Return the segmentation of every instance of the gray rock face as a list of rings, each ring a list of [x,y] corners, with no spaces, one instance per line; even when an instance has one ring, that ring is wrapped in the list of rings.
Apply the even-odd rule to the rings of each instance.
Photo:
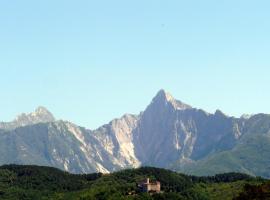
[[[128,149],[130,144],[129,141],[128,136],[120,139],[120,143],[118,142],[117,137],[109,126],[104,127],[95,132],[79,127],[69,122],[59,121],[36,124],[34,125],[21,127],[14,130],[3,132],[0,136],[0,153],[5,156],[0,157],[0,164],[9,164],[13,163],[18,164],[30,164],[55,167],[74,173],[86,173],[98,171],[101,172],[106,173],[124,168],[128,166],[139,166],[136,159]],[[123,123],[133,123],[133,117],[127,119],[128,121],[121,122],[120,120],[116,120],[112,123],[118,124]],[[127,151],[127,156],[124,155]]]
[[[251,134],[270,133],[270,119],[261,114],[250,117],[233,118],[227,116],[218,110],[213,114],[192,107],[175,99],[162,89],[153,99],[150,105],[139,115],[124,115],[121,119],[116,119],[96,130],[88,130],[66,121],[56,121],[51,113],[44,108],[40,107],[33,113],[20,115],[12,122],[0,124],[0,164],[30,164],[52,166],[74,173],[88,173],[97,171],[106,173],[126,168],[131,168],[146,165],[180,170],[201,175],[215,173],[206,164],[210,158],[212,162],[218,163],[220,158],[229,159],[234,156],[234,152],[239,152],[249,140],[242,139]],[[234,172],[236,166],[245,173],[248,168],[238,164],[229,165]],[[266,172],[267,166],[259,166],[260,171]],[[231,152],[230,157],[222,156],[224,152]],[[255,152],[256,146],[253,141],[251,151]],[[254,170],[249,170],[254,174],[260,174]],[[222,168],[217,172],[222,172]],[[199,169],[208,169],[204,171]]]
[[[161,167],[168,167],[178,160],[198,160],[210,154],[215,152],[232,148],[235,142],[241,133],[238,127],[242,125],[239,120],[233,118],[229,118],[219,111],[214,114],[209,114],[201,110],[195,109],[187,105],[175,100],[168,94],[163,91],[161,91],[153,100],[141,117],[137,127],[134,132],[134,137],[135,145],[137,148],[137,155],[143,164]]]

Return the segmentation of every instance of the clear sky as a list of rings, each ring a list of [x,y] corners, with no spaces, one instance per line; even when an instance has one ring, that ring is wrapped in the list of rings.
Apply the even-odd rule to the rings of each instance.
[[[40,105],[47,107],[58,118],[66,119],[89,128],[95,128],[125,113],[139,113],[150,103],[153,96],[163,87],[177,98],[195,107],[211,112],[220,109],[229,115],[239,116],[244,113],[270,113],[270,7],[270,1],[255,0],[201,0],[193,1],[171,0],[101,0],[97,1],[87,0],[48,0],[44,1],[30,0],[2,0],[0,4],[0,68],[1,78],[0,121],[11,121],[18,113],[31,111]]]

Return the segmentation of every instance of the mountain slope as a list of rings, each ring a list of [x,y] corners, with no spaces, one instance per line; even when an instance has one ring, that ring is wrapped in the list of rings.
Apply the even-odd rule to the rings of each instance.
[[[137,147],[137,155],[143,164],[161,167],[168,167],[175,162],[179,160],[184,162],[188,160],[193,161],[199,160],[212,153],[232,148],[241,134],[242,124],[242,120],[229,117],[218,111],[214,114],[209,114],[202,110],[196,109],[179,102],[175,107],[176,101],[170,95],[163,91],[160,91],[147,108],[142,114],[137,127],[134,132],[135,144]]]
[[[222,172],[228,172],[232,171],[239,172],[244,172],[253,175],[261,176],[265,177],[270,178],[270,119],[270,115],[259,114],[252,117],[246,122],[245,129],[246,133],[240,139],[234,148],[228,151],[221,152],[213,155],[202,160],[195,164],[185,167],[183,171],[194,174],[199,175],[207,175],[216,174]]]
[[[0,136],[0,153],[5,156],[0,158],[0,164],[32,164],[46,166],[53,166],[74,173],[86,173],[98,171],[101,172],[106,173],[124,168],[128,166],[140,166],[135,162],[138,162],[132,153],[128,148],[132,149],[132,145],[128,140],[128,136],[122,138],[118,138],[114,131],[118,124],[129,123],[133,120],[132,116],[125,116],[123,119],[115,120],[111,124],[99,129],[96,133],[77,126],[69,122],[59,121],[38,124],[30,126],[26,126],[2,133]],[[115,127],[110,130],[108,127]],[[123,130],[126,135],[127,130]]]
[[[47,109],[40,107],[33,113],[21,115],[11,122],[0,124],[0,164],[30,164],[51,166],[74,173],[82,173],[101,172],[106,173],[128,168],[135,168],[141,166],[152,166],[178,170],[193,174],[204,175],[234,171],[269,177],[269,159],[268,155],[270,146],[269,142],[270,124],[269,115],[260,114],[249,117],[236,118],[227,116],[218,110],[213,114],[192,107],[176,99],[162,89],[153,99],[149,106],[139,115],[132,115],[126,114],[122,118],[113,120],[109,123],[95,130],[89,130],[66,121],[57,121]]]

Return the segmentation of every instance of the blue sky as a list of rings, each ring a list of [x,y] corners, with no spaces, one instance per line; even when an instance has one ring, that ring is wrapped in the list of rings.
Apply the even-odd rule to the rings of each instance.
[[[75,1],[61,0],[55,1],[13,0],[15,1],[0,1],[0,64],[1,80],[0,121],[7,121],[13,119],[15,115],[21,112],[29,112],[39,105],[43,105],[53,112],[57,118],[67,119],[81,125],[91,128],[95,128],[125,113],[138,113],[145,109],[159,89],[163,88],[171,93],[177,98],[195,107],[202,108],[210,112],[220,109],[229,115],[239,116],[243,113],[270,113],[270,95],[269,91],[270,79],[270,22],[269,1],[228,0],[224,1],[186,1],[176,0],[132,1],[128,0],[104,1],[79,0]]]

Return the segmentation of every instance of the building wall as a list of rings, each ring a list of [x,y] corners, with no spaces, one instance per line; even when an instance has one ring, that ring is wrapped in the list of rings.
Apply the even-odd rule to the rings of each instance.
[[[159,193],[161,191],[161,187],[160,182],[152,183],[150,183],[150,179],[149,178],[145,180],[145,182],[140,186],[142,186],[141,190],[143,191],[141,192],[151,192],[151,191]]]
[[[155,191],[160,192],[160,184],[151,184],[147,185],[147,189],[148,193],[150,191]]]

